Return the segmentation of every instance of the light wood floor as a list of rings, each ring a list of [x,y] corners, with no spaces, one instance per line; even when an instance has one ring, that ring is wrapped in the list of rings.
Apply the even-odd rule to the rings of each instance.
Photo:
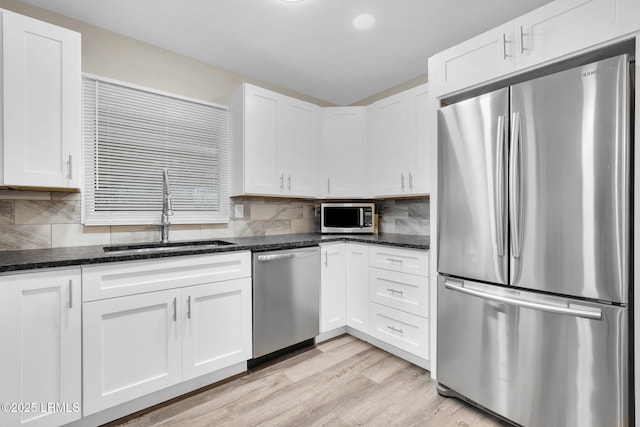
[[[110,423],[114,426],[309,426],[478,426],[500,426],[500,423],[458,400],[439,396],[428,372],[351,336],[344,335],[268,364],[257,367],[248,373],[180,399],[129,420]]]

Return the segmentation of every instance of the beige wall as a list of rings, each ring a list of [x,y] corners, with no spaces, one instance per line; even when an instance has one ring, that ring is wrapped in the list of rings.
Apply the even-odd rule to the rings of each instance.
[[[323,106],[332,105],[323,101],[303,95],[207,64],[98,27],[38,8],[16,0],[0,0],[0,7],[12,11],[74,30],[82,34],[82,68],[85,72],[198,99],[227,105],[229,94],[244,81],[252,83]]]
[[[227,105],[230,93],[243,82],[248,82],[322,106],[331,106],[332,104],[248,77],[225,70],[128,37],[27,4],[17,0],[0,0],[0,8],[12,11],[74,30],[82,34],[82,67],[84,72],[207,101]],[[426,82],[426,74],[353,104],[356,105],[367,105],[375,101]]]

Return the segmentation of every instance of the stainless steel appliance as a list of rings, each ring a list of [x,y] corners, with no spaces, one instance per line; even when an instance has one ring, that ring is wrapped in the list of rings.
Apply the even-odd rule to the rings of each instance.
[[[630,402],[629,307],[631,211],[630,68],[629,57],[624,55],[552,74],[443,107],[439,112],[438,293],[437,378],[441,392],[461,396],[511,421],[528,426],[626,426],[633,422]]]
[[[374,233],[374,221],[375,203],[321,203],[321,233]]]
[[[253,355],[254,359],[316,337],[319,333],[320,277],[320,248],[316,246],[312,247],[253,253]]]

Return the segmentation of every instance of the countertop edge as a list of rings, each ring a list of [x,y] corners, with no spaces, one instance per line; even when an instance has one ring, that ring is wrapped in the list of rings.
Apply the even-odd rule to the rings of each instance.
[[[417,236],[396,234],[386,235],[334,235],[308,234],[294,235],[283,235],[242,238],[220,238],[234,243],[233,245],[202,249],[169,251],[160,253],[130,254],[109,255],[104,253],[103,246],[86,246],[67,248],[39,249],[4,252],[11,260],[7,260],[5,255],[5,265],[0,260],[0,273],[22,272],[42,269],[68,267],[129,261],[221,253],[247,251],[261,251],[280,250],[301,247],[315,246],[323,243],[348,242],[378,245],[420,250],[430,250],[429,236],[419,236],[418,239],[425,239],[428,243],[416,243],[409,240],[415,240]],[[0,259],[4,253],[0,251]]]

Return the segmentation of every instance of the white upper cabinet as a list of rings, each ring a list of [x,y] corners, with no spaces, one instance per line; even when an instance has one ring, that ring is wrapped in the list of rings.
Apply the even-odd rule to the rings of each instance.
[[[318,148],[320,144],[320,133],[321,113],[320,108],[312,104],[292,98],[285,97],[282,110],[282,119],[279,123],[281,135],[278,148],[279,162],[279,170],[283,184],[282,193],[286,195],[306,197],[316,197],[316,191],[317,175],[319,171],[318,164]]]
[[[620,35],[625,31],[623,23],[626,18],[622,15],[625,2],[637,2],[637,0],[556,0],[541,7],[515,20],[514,25],[516,52],[516,67],[520,69],[530,67],[554,58],[584,49]]]
[[[81,37],[79,33],[14,13],[2,10],[2,75],[3,127],[1,137],[0,185],[22,187],[80,188],[81,106]]]
[[[436,55],[429,60],[429,76],[437,96],[449,94],[486,83],[520,70],[525,70],[572,53],[581,51],[640,29],[640,21],[636,18],[640,12],[640,3],[636,0],[556,0],[503,25],[457,45]]]
[[[367,116],[368,120],[366,153],[367,165],[366,194],[373,197],[401,196],[427,194],[430,190],[428,164],[427,156],[431,150],[426,127],[428,122],[428,85],[424,84],[376,102],[368,107]]]
[[[411,176],[410,187],[411,194],[428,194],[433,191],[431,178],[432,172],[436,165],[436,143],[435,139],[431,139],[429,124],[429,103],[431,99],[429,96],[429,84],[423,84],[410,90],[410,97],[411,101],[410,109],[412,124],[410,128],[412,133],[411,137],[414,143],[414,146],[411,152],[414,156],[415,168],[415,173]]]
[[[230,103],[231,125],[231,196],[246,195],[316,197],[316,192],[318,156],[316,150],[319,145],[320,107],[249,84],[244,84],[231,95]]]
[[[320,197],[331,198],[350,198],[363,196],[364,163],[365,113],[365,107],[328,107],[324,108],[322,156],[322,172],[319,187]]]
[[[440,53],[429,59],[429,71],[430,81],[437,83],[439,92],[448,93],[460,88],[472,86],[477,83],[491,80],[514,71],[513,21],[503,25],[452,47]]]
[[[410,113],[409,108],[410,100],[407,92],[403,92],[373,103],[368,108],[368,113],[367,152],[367,193],[372,196],[386,196],[402,194],[408,189],[407,160],[413,163],[410,158],[411,144],[408,126],[410,121]]]

